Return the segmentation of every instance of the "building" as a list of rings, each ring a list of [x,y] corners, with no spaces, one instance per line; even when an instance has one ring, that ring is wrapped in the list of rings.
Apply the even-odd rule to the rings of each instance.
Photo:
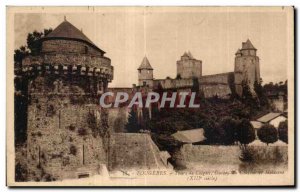
[[[96,45],[78,29],[69,22],[65,20],[50,33],[41,40],[41,50],[39,54],[25,57],[22,62],[22,78],[28,82],[28,112],[26,149],[17,150],[17,155],[22,151],[26,151],[26,164],[29,181],[46,181],[61,180],[71,178],[84,178],[96,175],[108,176],[108,171],[135,169],[161,169],[170,168],[165,155],[161,156],[158,148],[152,140],[149,134],[137,133],[133,134],[125,133],[120,128],[119,124],[126,125],[128,113],[127,107],[121,107],[117,109],[104,109],[99,107],[99,98],[105,91],[118,92],[127,92],[131,97],[136,88],[108,88],[108,83],[113,80],[113,67],[109,58],[105,57],[105,52]],[[150,69],[146,58],[140,72],[144,73],[144,69]],[[151,75],[140,74],[140,78],[147,82]],[[107,103],[114,103],[114,97],[107,97]],[[139,91],[144,90],[148,91],[148,87],[140,87]],[[17,159],[24,156],[18,155]],[[146,157],[147,161],[143,161]]]
[[[172,89],[179,90],[190,90],[196,86],[207,98],[217,96],[221,98],[227,98],[234,94],[242,95],[242,87],[243,83],[249,85],[251,91],[254,93],[254,82],[260,80],[260,73],[259,58],[256,54],[257,49],[252,44],[249,38],[247,41],[242,43],[242,48],[237,51],[235,55],[234,71],[225,73],[208,75],[202,75],[202,61],[194,58],[190,52],[185,52],[177,62],[177,74],[175,79],[168,78],[164,79],[154,79],[153,74],[153,69],[150,64],[149,60],[145,57],[138,69],[138,81],[140,86],[148,86],[154,90],[160,88],[172,90]]]
[[[202,61],[200,60],[195,59],[190,52],[185,52],[181,57],[181,59],[177,61],[177,77],[184,79],[201,78],[202,76]]]
[[[280,123],[285,121],[286,119],[287,121],[287,117],[281,113],[276,113],[272,112],[270,113],[269,113],[263,116],[258,119],[257,120],[257,121],[262,123],[265,124],[267,123],[273,125],[277,130],[278,128]]]
[[[94,174],[100,174],[101,165],[106,164],[107,158],[105,139],[102,134],[108,130],[103,123],[106,119],[105,112],[98,108],[98,97],[107,90],[108,83],[112,81],[113,77],[113,67],[110,59],[104,56],[105,52],[98,47],[79,30],[66,20],[65,20],[49,34],[41,40],[41,51],[39,55],[26,57],[22,62],[22,67],[24,79],[28,80],[28,95],[29,103],[28,108],[27,141],[27,157],[28,179],[37,181],[42,180],[87,177]]]

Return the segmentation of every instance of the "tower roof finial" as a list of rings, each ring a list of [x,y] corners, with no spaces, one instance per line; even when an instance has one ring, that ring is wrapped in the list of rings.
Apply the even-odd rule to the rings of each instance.
[[[64,21],[67,21],[65,14],[64,16]]]

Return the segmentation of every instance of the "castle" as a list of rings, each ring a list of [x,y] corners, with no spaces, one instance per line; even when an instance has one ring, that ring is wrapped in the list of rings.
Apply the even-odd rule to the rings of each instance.
[[[28,94],[26,160],[28,176],[28,180],[44,180],[87,177],[94,174],[101,174],[99,170],[106,169],[121,168],[133,166],[138,166],[142,168],[155,168],[166,167],[169,165],[161,159],[160,152],[153,142],[148,134],[137,133],[133,134],[121,133],[113,134],[109,124],[109,111],[99,108],[99,96],[108,90],[108,83],[112,81],[114,69],[109,58],[105,57],[105,52],[97,46],[79,30],[69,22],[65,20],[49,34],[41,39],[41,50],[39,54],[27,56],[22,60],[22,75],[27,85]],[[240,95],[242,91],[241,85],[244,80],[251,86],[260,78],[259,71],[259,59],[256,55],[256,50],[249,40],[242,44],[242,48],[236,52],[234,72],[202,76],[202,61],[196,59],[189,53],[185,53],[177,63],[177,79],[154,79],[153,70],[148,59],[144,58],[138,70],[138,79],[139,87],[155,90],[161,87],[168,90],[174,90],[191,89],[197,80],[199,88],[204,93],[205,97],[219,96],[226,97],[235,91]],[[121,90],[131,92],[132,88],[125,88]]]
[[[249,38],[247,41],[242,43],[242,48],[238,49],[235,55],[234,70],[233,72],[209,75],[202,75],[202,61],[194,58],[190,52],[185,52],[177,62],[177,77],[174,79],[169,78],[163,79],[153,79],[153,69],[147,57],[144,57],[141,64],[138,69],[138,83],[140,87],[146,86],[154,90],[160,87],[167,90],[191,89],[195,84],[195,79],[200,90],[206,98],[217,96],[221,98],[227,98],[233,94],[242,95],[242,84],[243,82],[249,85],[251,91],[254,92],[254,83],[255,81],[259,82],[260,76],[259,58],[256,54],[257,49],[252,44]]]
[[[114,69],[109,58],[104,56],[105,52],[98,47],[78,29],[65,19],[62,23],[46,36],[41,39],[41,49],[39,54],[26,56],[22,61],[22,81],[26,81],[28,99],[27,114],[27,138],[25,147],[16,151],[16,164],[20,162],[26,166],[28,180],[41,181],[47,181],[60,180],[68,178],[82,178],[97,175],[108,176],[108,171],[137,167],[142,169],[168,167],[166,160],[162,161],[159,150],[148,134],[136,133],[137,134],[115,133],[110,127],[115,112],[99,107],[99,99],[102,94],[107,91],[108,83],[112,81]]]
[[[22,60],[22,67],[23,75],[28,81],[28,95],[29,99],[28,110],[27,137],[27,162],[29,180],[39,180],[50,176],[55,179],[75,177],[85,177],[96,172],[100,165],[106,163],[107,155],[105,137],[107,135],[105,127],[105,112],[99,109],[98,102],[99,95],[106,91],[108,84],[113,78],[113,67],[110,59],[104,56],[105,52],[98,47],[79,30],[66,20],[41,40],[41,51],[39,55],[33,56],[28,56]]]

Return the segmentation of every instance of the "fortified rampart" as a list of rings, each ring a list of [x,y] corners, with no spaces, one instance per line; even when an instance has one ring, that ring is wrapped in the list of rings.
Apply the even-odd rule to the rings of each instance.
[[[198,79],[199,85],[199,90],[203,92],[204,96],[207,98],[216,96],[220,98],[227,98],[232,94],[234,86],[234,73],[232,72],[228,72],[230,73],[225,73],[212,75],[202,76],[202,77]]]
[[[193,79],[170,79],[166,78],[168,79],[156,79],[152,82],[154,82],[154,89],[158,89],[161,85],[161,88],[166,89],[176,89],[189,88],[193,86]]]
[[[48,35],[41,40],[42,46],[40,54],[26,57],[22,62],[22,69],[24,80],[28,81],[28,111],[27,134],[27,156],[28,180],[44,181],[56,179],[89,177],[90,175],[99,174],[101,164],[107,164],[109,132],[107,111],[99,108],[99,96],[107,90],[107,84],[113,80],[113,68],[110,63],[111,62],[109,58],[104,57],[104,52],[95,45],[80,31],[68,22],[64,21]]]

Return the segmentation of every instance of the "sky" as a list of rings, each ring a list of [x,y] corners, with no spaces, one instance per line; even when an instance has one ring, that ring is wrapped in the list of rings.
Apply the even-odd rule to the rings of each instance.
[[[100,8],[78,12],[73,11],[40,11],[21,13],[16,13],[14,18],[15,34],[15,48],[25,45],[27,34],[35,30],[41,31],[45,28],[55,28],[63,21],[65,15],[67,20],[80,30],[100,48],[106,52],[105,56],[109,57],[114,68],[114,79],[108,87],[130,87],[138,82],[137,75],[137,69],[145,55],[154,69],[154,78],[159,79],[169,77],[176,78],[176,62],[185,51],[190,51],[196,59],[202,60],[203,75],[214,74],[233,71],[235,53],[248,38],[257,49],[257,54],[260,59],[260,70],[263,83],[284,81],[287,79],[288,45],[287,13],[283,9],[264,11],[230,9],[220,9],[214,11],[198,8],[174,8],[128,7],[126,8]]]

